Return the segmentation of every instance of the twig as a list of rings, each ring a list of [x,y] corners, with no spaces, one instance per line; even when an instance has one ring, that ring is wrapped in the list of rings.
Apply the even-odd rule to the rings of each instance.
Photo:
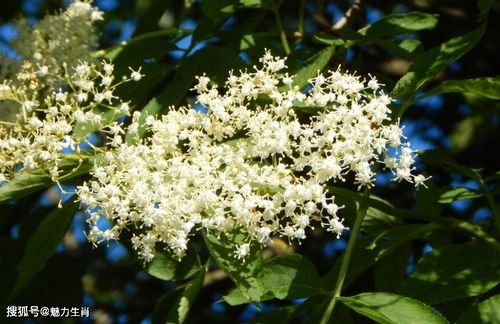
[[[345,12],[344,16],[340,19],[332,26],[330,30],[333,32],[337,31],[343,28],[350,23],[351,19],[361,10],[361,0],[355,0],[354,2],[349,9]]]
[[[330,22],[325,18],[324,1],[325,0],[317,0],[315,5],[316,9],[315,12],[312,13],[312,17],[317,23],[323,27],[331,28],[330,27]]]

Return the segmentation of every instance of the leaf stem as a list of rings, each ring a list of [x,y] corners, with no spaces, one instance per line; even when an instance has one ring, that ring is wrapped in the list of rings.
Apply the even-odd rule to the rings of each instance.
[[[500,234],[500,212],[496,204],[493,196],[484,180],[481,178],[479,182],[482,188],[486,198],[490,206],[498,233]]]
[[[334,289],[333,296],[324,313],[320,322],[321,324],[325,324],[329,321],[335,306],[336,302],[341,295],[342,289],[350,262],[359,231],[360,231],[361,225],[366,214],[368,207],[369,190],[367,188],[363,195],[363,199],[359,203],[356,217],[354,225],[352,230],[350,236],[346,250],[344,254],[339,272],[337,279],[336,285]]]
[[[300,0],[299,8],[298,21],[298,31],[301,36],[304,35],[305,27],[304,21],[305,11],[305,0]]]
[[[285,51],[286,55],[289,55],[291,52],[287,37],[281,18],[279,14],[279,6],[275,6],[273,9],[273,13],[274,13],[276,19],[276,23],[279,31],[279,33],[284,51]]]

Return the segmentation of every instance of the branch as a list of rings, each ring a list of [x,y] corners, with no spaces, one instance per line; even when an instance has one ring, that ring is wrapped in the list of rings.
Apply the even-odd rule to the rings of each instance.
[[[361,0],[355,0],[354,2],[349,9],[345,12],[344,16],[340,19],[332,26],[330,30],[333,32],[335,32],[343,28],[350,23],[350,22],[353,18],[361,9]]]

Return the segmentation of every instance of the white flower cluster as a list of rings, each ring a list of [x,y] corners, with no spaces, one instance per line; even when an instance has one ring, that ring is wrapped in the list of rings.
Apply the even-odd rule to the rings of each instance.
[[[343,181],[348,173],[353,173],[359,186],[372,187],[377,164],[393,169],[397,178],[419,184],[420,176],[411,175],[413,159],[409,145],[401,143],[402,131],[398,125],[389,124],[388,107],[391,99],[380,90],[375,78],[365,81],[358,77],[337,71],[310,79],[311,89],[305,93],[293,85],[292,77],[282,72],[286,67],[285,61],[267,52],[261,59],[262,67],[250,72],[231,73],[223,89],[211,86],[209,78],[200,76],[196,87],[199,103],[209,110],[206,114],[190,108],[171,109],[167,114],[156,118],[150,115],[146,121],[149,137],[145,139],[136,138],[134,143],[113,142],[104,158],[91,172],[93,178],[78,188],[79,199],[87,208],[91,228],[88,237],[94,243],[117,238],[124,229],[131,230],[133,246],[144,260],[150,261],[157,250],[167,249],[179,258],[185,254],[191,234],[200,229],[218,235],[235,230],[247,233],[247,241],[234,252],[239,259],[249,254],[249,241],[267,242],[273,234],[292,240],[302,240],[315,222],[339,237],[346,228],[337,214],[339,207],[324,187],[327,182]],[[322,109],[312,117],[305,117],[296,113],[298,105],[305,109]],[[134,114],[127,132],[136,133],[139,126],[139,114]],[[111,229],[99,229],[98,222],[102,216],[112,223]],[[388,147],[400,153],[389,158]]]
[[[12,46],[15,51],[24,59],[32,61],[36,66],[45,67],[49,70],[56,73],[63,71],[63,63],[70,71],[82,62],[96,63],[97,60],[92,55],[98,44],[98,35],[96,32],[94,24],[98,21],[103,20],[103,12],[92,6],[89,1],[82,1],[78,0],[70,4],[67,9],[59,14],[53,15],[48,15],[38,22],[35,28],[30,27],[26,20],[21,20],[16,24],[17,36],[13,41]]]
[[[57,181],[60,171],[58,166],[62,150],[68,147],[79,153],[79,144],[87,139],[74,132],[76,124],[88,124],[99,130],[104,127],[100,111],[110,109],[115,112],[116,116],[129,114],[129,106],[114,95],[114,91],[119,84],[137,78],[134,71],[117,82],[114,81],[113,65],[105,61],[101,62],[92,57],[92,51],[98,41],[92,22],[102,19],[102,13],[91,6],[88,2],[76,1],[69,6],[67,10],[57,15],[45,17],[35,28],[31,29],[22,24],[18,40],[13,46],[21,55],[21,59],[10,64],[9,71],[0,82],[0,182],[8,180],[17,172],[24,169],[28,171],[38,168],[43,168]]]

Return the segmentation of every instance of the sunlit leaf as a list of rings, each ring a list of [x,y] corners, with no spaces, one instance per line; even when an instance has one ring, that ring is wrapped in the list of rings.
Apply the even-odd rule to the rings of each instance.
[[[495,324],[500,322],[500,295],[496,295],[488,299],[478,303],[461,315],[457,321],[457,324],[481,323],[486,324]]]
[[[439,198],[438,202],[441,203],[450,203],[457,200],[467,199],[471,199],[481,197],[483,194],[464,187],[459,187],[457,188],[449,188],[442,192]]]
[[[293,81],[293,85],[302,88],[306,86],[311,78],[315,77],[318,73],[323,70],[330,60],[334,52],[335,47],[331,46],[325,48],[320,51],[306,62],[302,68],[295,72],[296,75]]]
[[[192,249],[188,249],[187,255],[180,260],[177,259],[167,252],[157,252],[154,258],[147,266],[147,272],[157,278],[164,280],[184,280],[190,278],[200,271],[202,266],[201,265],[197,255]]]
[[[377,38],[412,32],[429,29],[433,29],[436,25],[438,21],[438,16],[421,12],[408,12],[406,13],[397,13],[388,15],[361,30],[360,32],[370,38]]]
[[[400,293],[407,296],[421,300],[430,304],[434,304],[479,295],[495,287],[500,281],[500,253],[495,249],[487,245],[477,244],[455,244],[438,247],[420,259],[410,276],[403,283]]]
[[[479,78],[475,79],[457,80],[447,80],[442,82],[437,86],[426,93],[425,97],[433,96],[434,95],[444,93],[471,93],[492,99],[500,100],[500,75],[495,77]]]
[[[27,196],[28,195],[39,190],[46,188],[53,184],[53,180],[45,170],[37,169],[29,172],[23,171],[16,174],[10,181],[0,185],[0,202],[2,202]],[[61,182],[75,178],[89,172],[92,167],[94,162],[100,157],[96,155],[94,157],[71,155],[66,155],[59,163],[59,168],[64,172],[60,179]]]
[[[356,312],[365,316],[379,323],[386,324],[416,323],[437,324],[444,324],[448,323],[444,317],[431,307],[419,301],[404,296],[388,293],[378,292],[372,293],[365,293],[350,297],[339,297],[342,303]]]
[[[261,296],[262,288],[256,277],[261,270],[263,261],[261,248],[259,243],[255,242],[250,243],[250,251],[244,261],[236,259],[235,252],[238,246],[245,243],[246,235],[240,232],[235,232],[231,233],[226,233],[218,237],[210,233],[204,234],[204,238],[210,253],[222,270],[224,270],[236,284],[246,299],[253,301],[259,301]]]
[[[298,254],[290,254],[276,257],[264,263],[262,270],[258,273],[257,280],[261,289],[261,301],[274,298],[281,299],[292,299],[303,298],[326,293],[321,288],[320,279],[316,269],[312,263],[304,257]],[[232,305],[248,303],[248,299],[243,296],[240,291],[235,289],[228,295],[223,297],[225,301]]]
[[[402,100],[402,107],[396,112],[394,117],[400,117],[408,104],[410,103],[410,97],[417,91],[438,74],[444,68],[461,57],[473,48],[482,37],[485,29],[485,24],[482,24],[480,27],[466,34],[454,38],[419,55],[410,67],[408,71],[398,82],[391,93],[393,98]]]

